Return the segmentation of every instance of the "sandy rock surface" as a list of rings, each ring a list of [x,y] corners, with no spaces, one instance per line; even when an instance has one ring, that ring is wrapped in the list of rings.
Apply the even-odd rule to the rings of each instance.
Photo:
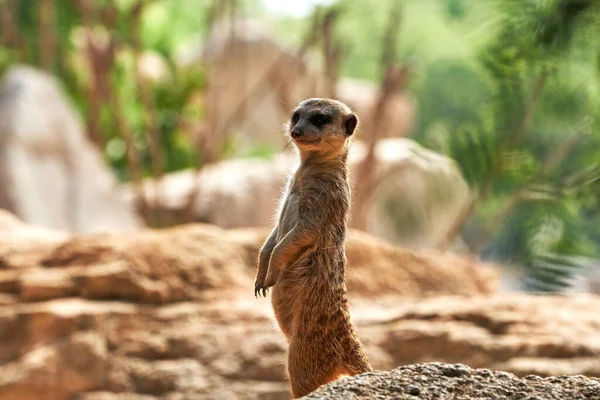
[[[269,300],[252,296],[257,250],[268,232],[254,229],[224,230],[214,226],[197,224],[159,231],[150,230],[130,235],[108,234],[84,236],[51,236],[35,236],[35,246],[26,246],[28,225],[6,223],[0,236],[0,400],[29,399],[65,400],[164,399],[288,399],[290,395],[283,370],[287,346],[276,326]],[[511,371],[519,375],[585,374],[600,377],[600,342],[596,333],[600,330],[599,297],[549,297],[503,296],[495,293],[495,271],[489,267],[454,255],[410,251],[390,245],[370,235],[353,231],[348,246],[348,287],[353,320],[375,368],[385,370],[412,363],[438,361]],[[6,233],[17,232],[23,237],[17,241]]]
[[[429,400],[440,399],[469,400],[473,399],[484,400],[500,399],[507,400],[553,400],[557,399],[588,400],[600,398],[600,380],[587,378],[582,376],[542,378],[531,376],[520,379],[510,373],[480,369],[475,370],[459,364],[430,363],[406,366],[389,371],[378,371],[340,380],[312,393],[303,399],[335,399],[356,400],[360,399]]]
[[[161,304],[215,297],[224,298],[235,296],[245,297],[244,289],[252,295],[258,250],[269,233],[268,229],[247,229],[225,230],[212,225],[196,224],[161,230],[147,230],[134,234],[100,234],[69,237],[60,232],[45,231],[48,241],[37,237],[36,246],[20,250],[20,244],[29,242],[32,226],[15,223],[4,230],[7,238],[26,235],[22,241],[0,239],[1,286],[13,288],[20,301],[48,300],[76,295],[92,299],[115,299],[153,304]],[[494,268],[448,253],[434,253],[418,252],[396,247],[374,236],[357,231],[351,231],[347,251],[348,260],[347,283],[350,293],[366,298],[403,295],[421,297],[444,294],[469,295],[495,292],[498,286],[497,273]]]

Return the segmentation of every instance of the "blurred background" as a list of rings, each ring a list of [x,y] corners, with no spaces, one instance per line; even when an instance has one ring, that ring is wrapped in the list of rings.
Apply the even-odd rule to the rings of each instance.
[[[10,109],[11,83],[50,76],[81,123],[72,135],[84,135],[122,186],[115,190],[123,193],[142,223],[156,228],[192,221],[208,222],[227,227],[269,225],[282,180],[289,166],[282,161],[293,146],[287,146],[282,127],[295,103],[314,95],[341,99],[355,109],[361,119],[360,150],[354,159],[355,200],[353,225],[404,245],[453,249],[508,266],[506,284],[513,288],[535,291],[559,291],[574,286],[589,290],[589,281],[598,275],[600,172],[600,133],[596,122],[600,99],[600,47],[598,3],[590,0],[516,1],[433,0],[372,2],[364,0],[315,1],[169,0],[133,1],[4,0],[0,3],[1,21],[0,71],[4,76],[2,99],[5,104],[2,140],[34,123],[32,115],[18,119]],[[115,229],[135,224],[130,216],[80,227],[72,221],[81,206],[56,203],[65,215],[60,219],[47,201],[37,206],[29,199],[39,186],[72,182],[51,165],[39,164],[39,175],[33,167],[22,166],[23,179],[32,182],[12,188],[5,183],[4,205],[29,222],[75,231]],[[47,131],[39,138],[28,136],[30,141],[65,140],[54,102],[41,94],[26,101],[41,102],[40,129]],[[93,214],[116,213],[122,201],[112,198],[113,207],[89,208]],[[43,89],[33,82],[31,91]]]
[[[105,233],[118,236],[84,236],[59,247],[0,245],[0,302],[22,317],[0,320],[0,362],[32,373],[0,382],[0,398],[37,398],[51,388],[57,400],[105,385],[111,392],[164,393],[181,389],[210,393],[231,384],[234,390],[213,398],[284,398],[288,395],[280,363],[286,348],[268,327],[269,301],[256,308],[247,298],[255,270],[255,254],[271,224],[281,191],[297,158],[282,128],[296,104],[309,97],[331,97],[345,102],[359,115],[360,125],[349,158],[353,191],[348,286],[351,298],[359,302],[377,301],[380,307],[355,308],[361,334],[378,369],[411,362],[441,360],[502,369],[523,375],[565,373],[598,374],[597,303],[526,296],[489,300],[433,300],[421,311],[401,308],[405,300],[385,302],[384,295],[410,295],[414,299],[437,295],[490,293],[498,278],[485,272],[491,264],[499,275],[500,291],[533,294],[600,293],[600,29],[600,2],[589,0],[0,0],[0,207],[30,225],[49,230],[61,241],[73,234]],[[189,309],[190,327],[181,309],[132,316],[129,306],[207,299],[209,291],[227,286],[240,291],[219,301],[242,299],[233,307],[200,302]],[[31,350],[50,342],[60,379],[38,383],[38,363],[51,365],[45,357],[24,358]],[[30,309],[16,304],[74,297],[104,301],[102,317],[85,304],[61,313],[50,300]],[[77,362],[105,366],[90,370],[79,380],[68,377],[78,373]],[[197,383],[206,365],[219,376]],[[17,222],[0,214],[0,230]],[[141,359],[154,363],[150,373],[136,363]],[[183,228],[151,234],[146,228]],[[108,395],[91,395],[77,399],[114,399]],[[178,359],[191,353],[202,362],[184,361]],[[373,315],[396,322],[370,323]],[[105,350],[116,358],[102,365]],[[211,307],[232,318],[216,317]]]

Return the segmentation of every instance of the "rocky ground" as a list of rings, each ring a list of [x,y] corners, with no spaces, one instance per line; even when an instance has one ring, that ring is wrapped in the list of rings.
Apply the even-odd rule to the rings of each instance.
[[[147,230],[134,234],[104,234],[72,236],[23,224],[10,215],[0,213],[0,232],[3,236],[0,240],[0,287],[5,303],[15,303],[48,300],[76,296],[98,300],[121,300],[146,304],[162,304],[211,298],[227,299],[238,296],[254,301],[253,286],[258,250],[269,233],[268,229],[248,229],[224,230],[212,225],[197,224],[162,230]],[[395,247],[371,235],[352,230],[347,252],[348,260],[347,283],[351,298],[380,298],[389,295],[398,296],[425,297],[443,294],[452,295],[488,294],[497,291],[497,272],[488,266],[450,254],[437,254],[411,251]]]
[[[556,400],[560,399],[579,400],[593,400],[600,398],[600,380],[582,376],[542,378],[531,376],[520,379],[510,373],[480,369],[472,369],[460,364],[429,363],[406,366],[389,371],[378,371],[340,380],[320,389],[303,399],[335,399],[356,400],[360,399],[429,400],[440,399],[469,400],[473,399],[484,400]]]
[[[289,399],[284,370],[286,345],[275,324],[269,300],[253,297],[256,253],[267,232],[260,230],[224,230],[205,224],[125,235],[72,236],[25,225],[6,214],[0,214],[0,400],[215,399]],[[371,236],[353,231],[348,246],[348,284],[353,320],[376,369],[385,370],[408,364],[437,361],[509,371],[521,376],[533,373],[540,375],[582,374],[600,377],[600,298],[592,296],[556,297],[503,296],[496,294],[496,273],[491,267],[453,255],[415,252],[393,247]]]

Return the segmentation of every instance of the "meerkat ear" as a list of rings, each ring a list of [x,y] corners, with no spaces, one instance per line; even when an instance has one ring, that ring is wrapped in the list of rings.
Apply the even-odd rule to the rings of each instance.
[[[355,114],[349,114],[346,118],[344,122],[344,126],[346,134],[349,136],[353,134],[356,127],[358,123],[358,120]]]

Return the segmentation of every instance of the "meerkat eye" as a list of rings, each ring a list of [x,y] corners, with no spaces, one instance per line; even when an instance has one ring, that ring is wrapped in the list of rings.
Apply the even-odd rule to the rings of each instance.
[[[330,122],[331,122],[331,117],[327,115],[323,114],[316,114],[311,117],[311,123],[312,123],[316,126],[320,127]]]
[[[291,120],[292,126],[296,124],[298,121],[300,116],[298,112],[297,111],[293,113]]]

